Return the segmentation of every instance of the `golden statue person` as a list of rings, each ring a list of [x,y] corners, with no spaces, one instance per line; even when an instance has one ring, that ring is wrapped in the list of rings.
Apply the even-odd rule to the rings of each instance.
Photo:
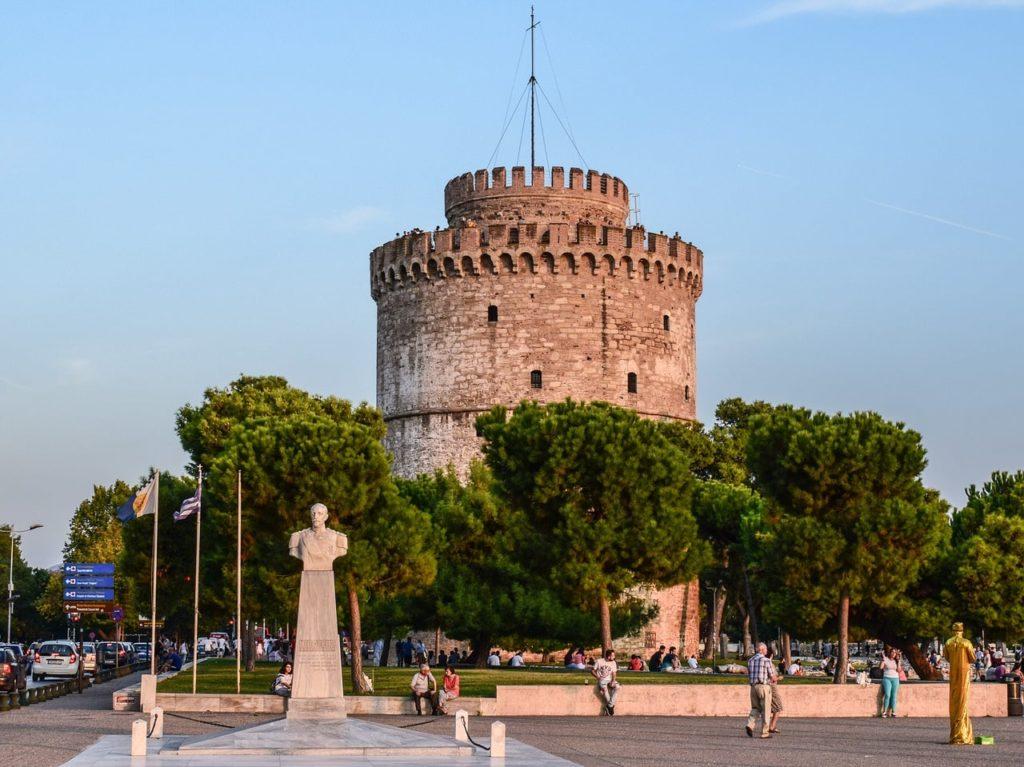
[[[974,652],[971,642],[963,637],[964,624],[957,622],[952,624],[953,636],[945,642],[945,654],[949,663],[949,696],[950,744],[965,745],[973,744],[973,727],[968,715],[969,684]]]

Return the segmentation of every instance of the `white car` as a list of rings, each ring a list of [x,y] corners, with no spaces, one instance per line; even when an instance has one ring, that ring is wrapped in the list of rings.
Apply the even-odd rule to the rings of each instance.
[[[61,677],[77,677],[81,660],[77,646],[73,642],[66,640],[52,640],[43,643],[35,652],[32,670],[32,681],[38,681],[48,676]]]

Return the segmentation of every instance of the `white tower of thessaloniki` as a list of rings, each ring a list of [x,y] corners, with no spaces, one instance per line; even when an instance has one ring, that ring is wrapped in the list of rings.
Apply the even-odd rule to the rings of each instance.
[[[453,464],[462,474],[480,453],[474,418],[499,403],[513,408],[519,401],[601,400],[632,409],[649,418],[689,420],[696,413],[695,305],[702,291],[703,252],[683,239],[627,225],[630,198],[626,184],[618,178],[593,171],[534,168],[530,178],[522,167],[481,170],[456,177],[445,186],[445,212],[449,227],[431,232],[413,230],[373,250],[370,259],[371,293],[377,304],[377,401],[387,424],[386,445],[395,457],[394,471],[406,477]],[[670,645],[695,653],[699,636],[697,582],[657,592],[661,615],[643,634],[636,649]]]

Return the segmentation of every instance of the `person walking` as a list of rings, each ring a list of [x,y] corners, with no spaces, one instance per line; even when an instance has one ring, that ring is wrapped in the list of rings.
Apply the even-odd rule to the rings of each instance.
[[[770,710],[771,714],[769,728],[769,733],[773,735],[778,733],[777,723],[780,716],[784,709],[783,699],[779,692],[779,687],[780,675],[775,672],[775,650],[769,649],[766,655],[770,662],[773,672],[771,682],[771,699]],[[784,666],[784,660],[780,665]]]
[[[770,738],[770,720],[772,689],[771,682],[775,674],[773,664],[767,656],[767,646],[763,641],[757,644],[757,652],[748,660],[748,680],[750,688],[751,708],[745,729],[748,737],[754,737],[755,726],[758,730],[760,738],[765,739]]]
[[[882,675],[882,688],[883,692],[881,718],[896,717],[896,709],[897,695],[900,683],[899,674],[899,662],[896,648],[888,648],[881,661]]]

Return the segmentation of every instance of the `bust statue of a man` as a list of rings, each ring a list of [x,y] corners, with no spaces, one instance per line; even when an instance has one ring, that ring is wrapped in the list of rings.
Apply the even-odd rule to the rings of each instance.
[[[316,503],[310,509],[312,527],[302,530],[291,535],[289,543],[289,554],[303,560],[303,571],[332,571],[334,558],[345,555],[348,547],[346,535],[326,528],[328,510],[324,504]]]

